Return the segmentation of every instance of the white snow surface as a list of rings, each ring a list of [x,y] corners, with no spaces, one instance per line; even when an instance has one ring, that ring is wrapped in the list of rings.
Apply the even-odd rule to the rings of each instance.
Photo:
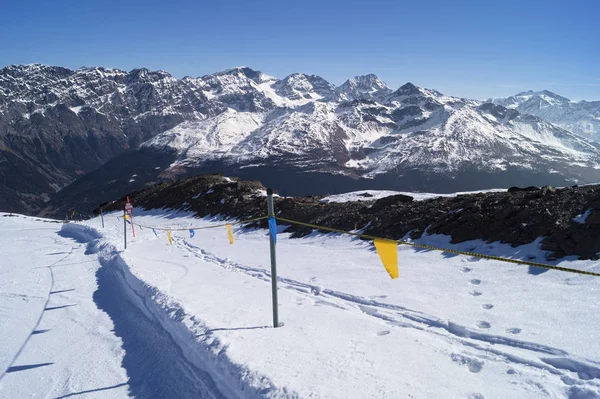
[[[600,164],[600,150],[585,140],[543,120],[526,115],[509,114],[506,109],[487,109],[478,102],[444,95],[434,90],[414,87],[413,91],[395,92],[386,103],[362,102],[311,101],[301,105],[309,97],[295,96],[294,87],[313,87],[304,74],[285,80],[289,85],[264,95],[281,107],[270,110],[241,112],[231,109],[200,122],[185,122],[156,136],[142,145],[159,149],[167,147],[176,150],[182,163],[198,164],[215,158],[229,163],[252,162],[273,157],[286,157],[289,161],[297,158],[304,167],[320,170],[322,163],[336,163],[367,178],[397,170],[414,168],[439,173],[453,173],[471,167],[490,172],[504,171],[513,166],[525,169],[547,168],[547,164],[553,164],[553,168],[561,168],[567,165],[591,168]],[[272,96],[284,94],[299,102],[292,108],[285,108],[282,100]],[[244,77],[248,88],[258,85],[252,80]],[[266,80],[260,87],[281,84]]]
[[[387,197],[401,194],[411,196],[414,200],[419,201],[442,197],[454,197],[460,195],[465,195],[478,193],[495,192],[505,192],[507,189],[491,189],[485,190],[453,193],[445,194],[411,192],[407,192],[384,190],[363,190],[340,194],[332,195],[322,198],[321,201],[326,203],[333,202],[341,203],[355,201],[373,201]]]
[[[572,220],[575,222],[581,224],[585,224],[588,217],[592,210],[590,209],[587,210],[582,214],[579,215]]]
[[[600,398],[600,349],[595,332],[600,325],[597,298],[600,293],[599,278],[538,269],[507,263],[398,247],[400,279],[390,281],[371,243],[339,235],[314,233],[302,239],[291,239],[287,233],[279,233],[277,246],[280,328],[272,329],[269,245],[266,231],[234,227],[235,243],[230,246],[225,228],[197,229],[192,239],[187,228],[213,226],[221,220],[192,218],[189,213],[133,210],[135,223],[184,230],[172,232],[174,245],[169,245],[164,232],[138,228],[123,251],[123,223],[116,213],[105,215],[105,229],[97,218],[79,225],[67,224],[57,236],[58,224],[46,231],[48,223],[16,218],[2,218],[2,249],[12,251],[10,266],[3,262],[0,307],[3,315],[2,359],[11,358],[34,328],[51,330],[32,337],[14,363],[4,361],[3,368],[51,362],[55,364],[5,374],[0,383],[0,397],[22,397],[20,389],[49,397],[126,383],[118,387],[89,393],[90,397],[126,396],[128,390],[140,397],[164,383],[171,397],[292,398],[508,398]],[[476,252],[545,262],[538,241],[521,247],[475,241],[452,246],[446,236],[427,236],[422,242]],[[57,276],[53,290],[76,289],[56,296],[49,295],[52,307],[78,303],[74,306],[44,312],[39,327],[34,327],[49,288],[47,262],[37,257],[65,256],[70,250],[77,263],[51,266]],[[600,272],[597,262],[566,259],[552,264]],[[82,333],[66,345],[71,320]],[[57,372],[62,366],[71,373],[69,379]],[[31,303],[14,294],[26,293]],[[107,362],[102,368],[95,364],[100,360]]]
[[[100,266],[97,255],[91,251],[87,254],[88,241],[92,241],[101,235],[94,231],[87,235],[79,234],[81,243],[59,235],[63,224],[45,219],[24,217],[18,214],[12,217],[0,213],[0,300],[0,398],[23,398],[36,397],[51,398],[81,395],[90,398],[106,398],[127,397],[127,374],[121,364],[124,354],[120,339],[111,333],[113,326],[109,316],[97,308],[93,296],[97,288],[95,273]]]
[[[588,137],[597,142],[600,141],[600,101],[573,101],[549,91],[544,90],[536,92],[530,91],[517,94],[507,98],[502,98],[490,99],[489,101],[517,110],[523,113],[537,116],[583,137]]]

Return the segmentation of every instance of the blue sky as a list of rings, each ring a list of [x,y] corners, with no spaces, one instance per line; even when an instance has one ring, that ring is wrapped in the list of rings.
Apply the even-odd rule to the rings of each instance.
[[[549,89],[572,99],[600,99],[600,0],[545,1],[530,0],[476,1],[394,1],[312,0],[288,1],[235,0],[223,1],[184,0],[164,1],[0,0],[0,66],[37,62],[74,68],[82,66],[105,66],[126,69],[143,66],[153,69],[163,69],[178,77],[203,75],[234,66],[245,65],[280,78],[294,72],[315,73],[337,85],[357,74],[375,73],[394,89],[407,81],[454,95],[476,98],[504,96],[528,89]]]

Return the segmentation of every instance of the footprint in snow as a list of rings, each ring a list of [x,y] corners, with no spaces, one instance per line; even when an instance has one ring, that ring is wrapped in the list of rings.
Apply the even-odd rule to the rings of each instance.
[[[377,332],[378,337],[379,336],[382,336],[390,334],[390,331],[388,330],[385,330]]]
[[[509,328],[505,330],[506,333],[515,334],[519,334],[522,330],[519,328]]]
[[[470,294],[470,295],[475,296],[481,296],[482,294],[482,292],[476,291],[472,291]]]
[[[472,279],[471,281],[470,279],[470,284],[475,285],[479,285],[481,284],[481,280],[477,279]]]
[[[317,300],[313,302],[313,306],[328,306],[344,310],[346,310],[347,309],[343,307],[332,302],[321,300]]]
[[[472,271],[472,268],[467,267],[463,267],[462,269],[461,267],[461,271],[464,273],[467,273]]]
[[[357,307],[364,313],[373,316],[378,314],[378,310],[376,308],[364,305],[360,305]]]
[[[491,328],[491,324],[489,322],[485,321],[477,321],[476,325],[478,326],[476,327],[483,329],[487,329]]]
[[[450,356],[452,361],[458,364],[467,366],[468,370],[473,373],[479,373],[482,369],[485,363],[481,360],[469,357],[461,354],[454,353]]]
[[[481,308],[488,310],[493,308],[495,306],[492,304],[484,304],[480,306],[483,307]]]

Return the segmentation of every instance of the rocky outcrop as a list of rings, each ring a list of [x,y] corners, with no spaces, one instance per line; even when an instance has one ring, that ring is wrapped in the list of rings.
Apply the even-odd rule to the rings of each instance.
[[[322,197],[275,198],[276,215],[281,217],[346,230],[362,229],[367,234],[400,240],[407,235],[416,240],[425,234],[444,234],[452,237],[452,244],[479,239],[489,242],[501,242],[517,246],[530,243],[543,236],[542,249],[549,251],[549,258],[559,258],[575,254],[584,259],[596,259],[600,248],[600,185],[558,189],[550,187],[533,190],[471,194],[452,197],[441,197],[423,201],[414,201],[410,196],[400,195],[388,197],[375,201],[328,203],[321,201]],[[265,189],[260,182],[231,180],[218,175],[205,175],[169,183],[164,183],[129,194],[134,204],[148,209],[163,208],[184,209],[194,211],[198,216],[219,215],[244,219],[266,215]],[[298,237],[308,234],[312,229],[291,225],[290,230]],[[124,198],[109,205],[104,209],[123,209]]]

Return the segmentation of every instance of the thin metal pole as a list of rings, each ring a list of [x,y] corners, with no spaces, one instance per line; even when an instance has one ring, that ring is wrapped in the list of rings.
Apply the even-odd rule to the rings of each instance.
[[[102,226],[103,230],[105,226],[104,225],[103,211],[101,207],[100,209],[101,213]]]
[[[127,213],[125,209],[124,211],[124,219],[123,217],[124,223],[124,249],[127,249]]]
[[[269,228],[270,246],[271,272],[272,292],[273,318],[273,327],[275,328],[279,327],[278,316],[278,305],[277,282],[276,255],[276,250],[275,237],[273,236],[273,232]],[[273,190],[269,188],[267,191],[267,195],[268,215],[270,218],[275,216],[274,211],[273,194]]]

